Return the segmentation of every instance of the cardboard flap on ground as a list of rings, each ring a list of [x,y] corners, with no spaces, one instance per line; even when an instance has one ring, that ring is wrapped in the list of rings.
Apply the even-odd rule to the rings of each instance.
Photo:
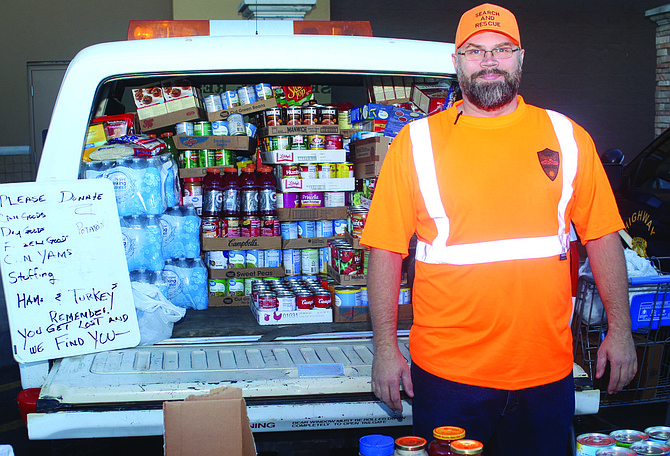
[[[163,404],[165,434],[164,443],[165,456],[256,456],[255,444],[247,415],[246,404],[242,396],[242,389],[225,387],[212,390],[207,396],[191,396],[183,401],[170,401]]]
[[[297,135],[340,135],[341,131],[339,125],[282,125],[278,126],[271,126],[262,128],[260,131],[260,136],[274,136]]]
[[[271,108],[276,107],[277,103],[275,98],[263,100],[253,103],[230,108],[214,112],[208,112],[207,115],[209,121],[217,121],[226,120],[230,114],[237,113],[245,115]]]
[[[212,149],[219,150],[223,149],[232,150],[241,150],[245,151],[250,149],[250,147],[255,141],[251,138],[247,136],[190,136],[181,134],[173,136],[175,147],[180,150],[195,150]]]

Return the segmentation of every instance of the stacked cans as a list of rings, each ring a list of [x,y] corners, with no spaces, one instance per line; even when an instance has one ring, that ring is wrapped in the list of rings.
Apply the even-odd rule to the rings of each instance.
[[[318,238],[338,236],[344,236],[346,228],[346,220],[318,220],[312,221],[280,222],[282,239],[287,240],[305,238]]]
[[[339,274],[344,275],[354,275],[367,273],[367,266],[368,250],[359,249],[355,249],[350,243],[343,239],[336,239],[328,241],[330,262],[331,267]]]
[[[231,114],[226,121],[210,121],[182,122],[175,125],[175,132],[177,135],[181,134],[189,136],[243,136],[256,137],[258,129],[256,125],[248,122],[244,122],[242,114]]]
[[[215,112],[240,106],[250,104],[269,99],[274,98],[272,87],[269,83],[260,83],[253,85],[240,87],[240,88],[223,92],[219,94],[214,94],[204,98],[205,108],[207,112]]]
[[[338,110],[335,106],[312,105],[307,106],[300,106],[278,107],[269,108],[261,113],[259,120],[262,126],[266,127],[284,125],[338,125],[339,119]]]
[[[297,278],[284,278],[277,280],[265,280],[255,281],[252,285],[251,298],[257,308],[264,310],[276,310],[282,312],[300,310],[323,309],[329,309],[332,305],[332,295],[325,289],[324,289],[315,275],[313,278],[309,277]]]
[[[276,200],[278,208],[297,208],[334,207],[345,207],[350,199],[351,192],[337,191],[328,191],[326,192],[278,192]]]
[[[277,165],[275,170],[278,178],[281,179],[291,178],[298,179],[321,179],[344,178],[350,178],[354,177],[353,172],[353,163],[331,163],[309,164],[302,164],[293,163]]]
[[[286,249],[282,250],[282,263],[286,276],[297,276],[304,275],[315,276],[321,273],[327,273],[327,267],[329,258],[327,248],[290,249]]]
[[[202,217],[201,232],[203,237],[210,238],[254,237],[260,237],[281,236],[280,222],[277,216],[250,216],[241,218],[235,217],[224,217],[220,218],[214,217]]]
[[[265,136],[261,142],[262,151],[300,150],[340,150],[344,148],[342,135],[308,135],[296,134],[294,135],[287,135]]]
[[[282,258],[280,249],[255,249],[253,250],[237,250],[215,251],[207,251],[205,255],[206,263],[210,269],[229,269],[252,268],[271,268],[280,267]]]
[[[348,208],[347,230],[355,237],[361,237],[367,216],[368,212],[367,208],[363,206],[352,206]]]

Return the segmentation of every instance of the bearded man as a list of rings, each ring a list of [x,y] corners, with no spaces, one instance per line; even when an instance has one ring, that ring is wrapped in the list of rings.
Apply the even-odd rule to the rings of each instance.
[[[463,13],[457,30],[453,58],[464,99],[445,111],[407,125],[393,141],[383,164],[360,243],[369,247],[368,289],[374,336],[373,391],[391,410],[402,411],[400,386],[411,399],[414,433],[431,441],[433,428],[446,425],[464,427],[467,437],[483,442],[486,455],[566,455],[574,406],[573,358],[570,320],[572,308],[569,251],[570,225],[574,226],[587,251],[597,285],[608,316],[608,331],[598,354],[597,377],[610,365],[609,393],[619,392],[633,377],[637,368],[629,314],[625,260],[618,232],[623,226],[614,198],[591,138],[584,129],[562,114],[526,104],[518,92],[524,55],[516,19],[509,10],[487,3]],[[415,233],[417,238],[413,301],[414,318],[410,336],[411,370],[400,352],[397,340],[397,305],[402,261],[408,254],[408,243]]]

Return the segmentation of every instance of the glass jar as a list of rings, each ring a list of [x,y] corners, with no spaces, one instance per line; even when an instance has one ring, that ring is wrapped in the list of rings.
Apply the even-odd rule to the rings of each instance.
[[[428,452],[429,456],[450,456],[453,454],[451,450],[451,441],[462,439],[465,437],[465,431],[463,428],[452,426],[443,426],[434,429],[433,434],[435,439],[428,445]]]
[[[415,436],[407,436],[405,437],[401,437],[395,440],[395,449],[394,456],[429,456],[426,450],[427,440],[421,437]]]
[[[470,439],[462,439],[451,442],[451,450],[453,455],[481,455],[483,451],[483,444],[478,441]]]

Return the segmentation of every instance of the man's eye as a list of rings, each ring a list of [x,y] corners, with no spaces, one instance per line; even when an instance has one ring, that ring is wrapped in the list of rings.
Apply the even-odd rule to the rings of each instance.
[[[478,55],[483,51],[479,50],[476,50],[477,49],[473,50],[469,50],[468,52],[472,55]]]

